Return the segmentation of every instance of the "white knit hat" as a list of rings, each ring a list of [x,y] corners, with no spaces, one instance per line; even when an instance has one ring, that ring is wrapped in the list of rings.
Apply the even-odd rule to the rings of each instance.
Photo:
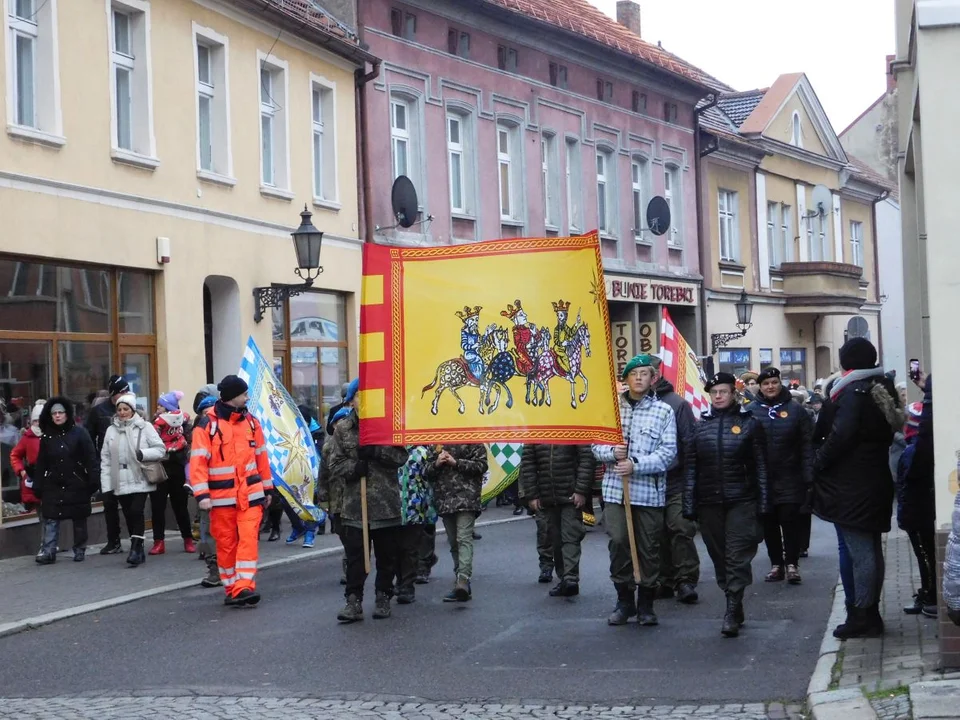
[[[121,395],[117,400],[116,405],[124,404],[131,408],[135,413],[137,409],[137,399],[135,394],[129,392]]]
[[[42,410],[46,403],[46,400],[42,399],[36,400],[36,402],[31,411],[31,422],[35,422],[39,420]]]

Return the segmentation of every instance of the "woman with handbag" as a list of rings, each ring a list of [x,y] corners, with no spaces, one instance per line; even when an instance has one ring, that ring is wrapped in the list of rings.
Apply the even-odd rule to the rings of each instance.
[[[150,495],[152,521],[153,543],[148,555],[159,555],[165,553],[166,510],[168,497],[187,553],[195,553],[197,549],[193,538],[189,512],[187,508],[188,496],[185,471],[189,461],[189,440],[190,416],[179,409],[179,403],[184,395],[181,391],[174,390],[160,396],[153,424],[165,446],[166,458],[162,463],[168,479],[156,485]]]
[[[167,478],[161,462],[166,456],[165,446],[153,426],[136,413],[136,397],[131,393],[124,393],[116,402],[116,413],[105,435],[101,455],[101,488],[104,493],[111,492],[115,494],[121,507],[131,539],[131,549],[127,559],[128,564],[135,567],[145,562],[144,543],[144,512],[146,499],[156,484]]]

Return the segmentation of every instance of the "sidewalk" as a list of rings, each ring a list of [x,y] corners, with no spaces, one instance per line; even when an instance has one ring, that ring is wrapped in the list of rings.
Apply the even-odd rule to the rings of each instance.
[[[143,566],[131,569],[125,562],[126,554],[99,556],[100,545],[89,547],[85,562],[75,563],[69,550],[59,553],[55,565],[39,566],[31,555],[0,561],[4,602],[0,604],[0,637],[67,618],[130,602],[157,594],[196,586],[206,573],[206,565],[198,560],[198,554],[184,554],[178,532],[166,534],[167,553],[160,556],[149,557]],[[343,552],[338,538],[333,534],[317,535],[314,549],[302,549],[301,542],[288,546],[284,541],[288,528],[284,524],[284,534],[278,542],[266,542],[266,534],[261,535],[259,569],[264,569]],[[526,515],[513,517],[511,508],[491,507],[483,513],[477,524],[481,526],[526,519]],[[124,540],[125,548],[129,549],[129,541]],[[438,534],[443,532],[442,526],[438,526]]]
[[[922,715],[924,702],[915,702],[911,715],[911,695],[932,694],[924,687],[933,684],[943,705],[942,691],[948,686],[927,682],[943,679],[939,666],[937,620],[920,615],[906,615],[901,608],[910,603],[919,583],[916,564],[907,535],[897,529],[885,536],[886,576],[881,608],[887,630],[881,638],[857,639],[840,642],[832,637],[833,628],[845,618],[842,588],[837,586],[834,608],[821,648],[821,658],[808,689],[808,704],[818,720],[838,718],[853,720],[880,718],[884,720],[904,720],[939,717],[960,717],[960,686],[954,692],[950,715]],[[927,705],[937,705],[931,700]]]

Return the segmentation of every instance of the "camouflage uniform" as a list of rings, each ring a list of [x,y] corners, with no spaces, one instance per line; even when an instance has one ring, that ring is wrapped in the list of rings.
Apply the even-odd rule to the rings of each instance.
[[[434,486],[434,499],[437,511],[443,520],[454,562],[454,571],[457,576],[469,582],[472,575],[473,543],[473,534],[476,518],[481,512],[481,492],[484,474],[487,469],[487,455],[485,446],[481,444],[443,446],[457,462],[456,466],[444,465],[438,468],[435,463],[440,452],[435,449],[431,450],[425,468],[425,477]]]
[[[343,489],[342,502],[342,528],[341,537],[347,556],[347,579],[345,595],[362,599],[365,579],[362,536],[361,509],[361,477],[367,477],[367,503],[370,537],[375,552],[377,573],[375,589],[392,598],[397,536],[401,523],[401,509],[398,470],[407,460],[408,454],[405,448],[398,446],[359,446],[359,416],[354,412],[337,424],[331,441],[327,460],[328,466],[329,488],[341,483]]]

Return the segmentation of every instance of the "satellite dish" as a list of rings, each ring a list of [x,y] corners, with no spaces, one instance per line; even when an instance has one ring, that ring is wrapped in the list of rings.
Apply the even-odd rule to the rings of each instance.
[[[411,180],[406,175],[399,175],[392,185],[392,209],[398,225],[404,228],[408,228],[415,224],[419,215],[418,202],[416,190]]]
[[[647,224],[650,231],[654,234],[658,236],[664,235],[670,229],[671,215],[670,207],[664,197],[660,196],[654,196],[647,205],[646,216]]]
[[[833,198],[830,189],[824,185],[819,184],[814,187],[812,194],[812,206],[811,214],[823,216],[830,214],[833,210]]]

